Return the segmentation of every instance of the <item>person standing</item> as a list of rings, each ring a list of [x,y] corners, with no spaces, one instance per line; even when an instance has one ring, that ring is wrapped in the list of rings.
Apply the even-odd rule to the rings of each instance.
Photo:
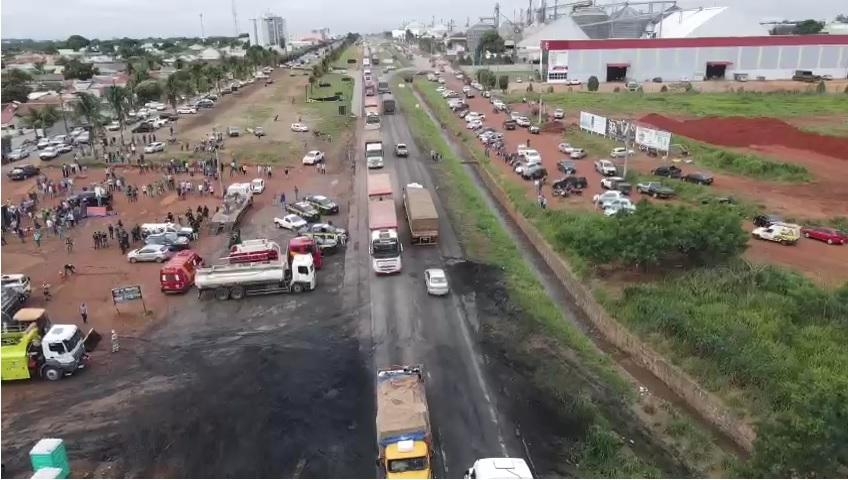
[[[113,239],[114,239],[114,226],[110,223],[108,226],[108,231],[110,240]]]
[[[88,313],[86,304],[83,301],[80,306],[80,315],[84,324],[87,324]]]

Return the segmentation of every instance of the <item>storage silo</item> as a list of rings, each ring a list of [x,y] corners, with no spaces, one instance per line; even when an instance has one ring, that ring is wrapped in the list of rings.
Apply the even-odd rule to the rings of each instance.
[[[610,17],[603,9],[596,7],[589,7],[575,10],[571,15],[573,19],[581,28],[590,39],[605,39],[609,38],[610,32]]]
[[[472,55],[476,55],[477,49],[481,42],[483,36],[488,32],[497,30],[493,25],[481,22],[471,26],[467,29],[466,34],[468,48],[468,52]]]
[[[643,14],[630,6],[626,6],[613,13],[610,17],[612,21],[610,24],[609,38],[629,38],[634,39],[642,37],[646,30],[647,25],[650,23],[650,16]]]

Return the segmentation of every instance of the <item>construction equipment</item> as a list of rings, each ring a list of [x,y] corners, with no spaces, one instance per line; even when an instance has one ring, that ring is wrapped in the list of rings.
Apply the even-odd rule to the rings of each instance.
[[[66,324],[52,324],[45,310],[40,308],[23,308],[15,314],[13,322],[4,323],[2,337],[2,381],[28,379],[38,376],[53,381],[58,380],[83,368],[88,357],[82,332],[76,325]]]
[[[405,366],[378,371],[376,388],[377,406],[376,427],[380,466],[384,469],[387,478],[432,478],[431,462],[432,438],[428,408],[421,366]]]

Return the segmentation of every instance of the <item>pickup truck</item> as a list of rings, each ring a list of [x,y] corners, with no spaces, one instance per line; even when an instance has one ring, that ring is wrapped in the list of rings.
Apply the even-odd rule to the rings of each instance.
[[[643,194],[649,195],[655,198],[660,198],[667,199],[673,197],[675,193],[674,189],[663,185],[657,182],[649,182],[645,183],[641,183],[637,184],[637,191]]]
[[[616,175],[617,171],[616,167],[612,162],[608,160],[603,159],[595,162],[594,165],[597,172],[605,176],[611,176]]]

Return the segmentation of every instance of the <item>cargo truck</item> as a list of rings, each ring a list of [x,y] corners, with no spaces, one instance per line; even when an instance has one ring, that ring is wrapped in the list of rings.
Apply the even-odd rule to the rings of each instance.
[[[386,93],[381,96],[382,112],[384,115],[389,114],[394,114],[396,106],[395,98],[390,93]]]
[[[377,90],[379,94],[382,94],[389,93],[390,89],[389,82],[385,80],[380,80],[378,81]]]
[[[376,387],[377,405],[376,425],[379,463],[387,478],[432,478],[431,460],[432,438],[428,408],[421,367],[404,367],[378,370]]]
[[[369,251],[372,257],[372,269],[379,274],[387,274],[400,272],[402,268],[401,255],[403,249],[398,234],[398,224],[391,180],[389,174],[376,174],[368,176],[367,184],[369,201],[368,212],[368,218],[370,235],[369,244]]]
[[[13,320],[3,324],[1,354],[2,356],[2,381],[28,379],[39,377],[54,381],[74,373],[85,366],[88,356],[82,331],[74,324],[52,324],[49,319],[45,310],[40,308],[22,308],[15,314]]]
[[[404,189],[403,200],[411,235],[412,243],[420,245],[434,245],[438,243],[439,229],[439,219],[438,214],[429,191],[421,185],[416,183],[406,185]]]
[[[223,258],[221,264],[198,269],[195,275],[195,284],[201,297],[205,292],[213,291],[217,300],[240,299],[246,296],[279,293],[298,293],[314,290],[316,285],[315,264],[312,256],[307,254],[283,255],[278,244],[275,248],[275,259],[244,262],[246,258],[240,257],[237,263],[233,263],[227,258]],[[268,255],[262,254],[263,259]]]

